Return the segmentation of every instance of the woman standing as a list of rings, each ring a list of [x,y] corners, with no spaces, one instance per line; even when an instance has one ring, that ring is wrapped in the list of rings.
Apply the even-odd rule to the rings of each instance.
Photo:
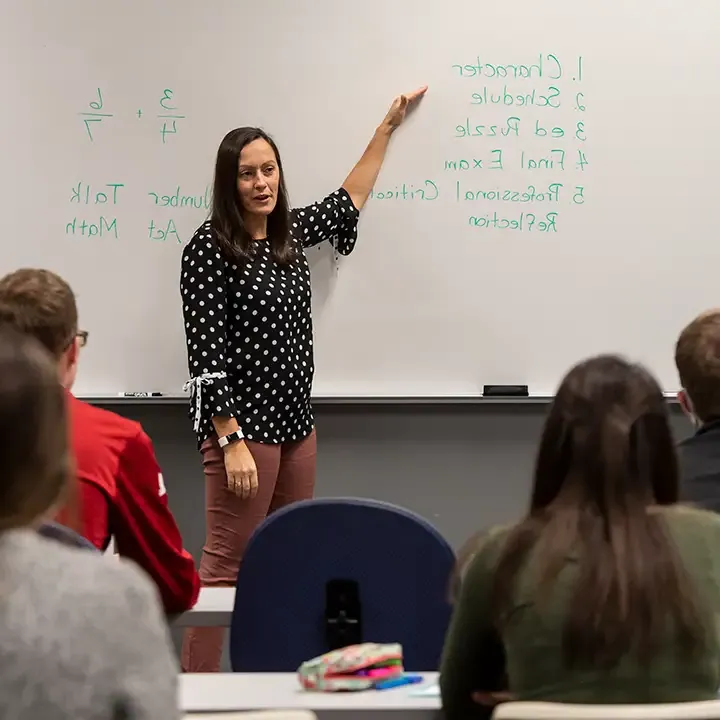
[[[290,211],[280,154],[273,140],[260,129],[244,127],[229,132],[220,144],[216,161],[211,218],[200,227],[182,255],[181,285],[192,398],[190,411],[203,460],[206,483],[206,539],[199,571],[203,585],[234,586],[242,555],[253,529],[274,509],[313,496],[316,461],[316,441],[310,397],[314,369],[310,269],[303,249],[329,240],[340,254],[349,255],[356,241],[358,216],[378,176],[391,136],[404,120],[408,108],[425,93],[426,87],[396,98],[356,166],[337,190],[316,205]],[[182,655],[183,670],[190,672],[219,671],[224,632],[222,628],[191,628],[186,635]]]

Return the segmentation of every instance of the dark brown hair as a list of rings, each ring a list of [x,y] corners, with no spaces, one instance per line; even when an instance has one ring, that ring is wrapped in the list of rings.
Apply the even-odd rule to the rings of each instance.
[[[495,620],[500,630],[508,621],[518,574],[530,566],[537,581],[538,603],[548,597],[560,571],[572,556],[579,560],[578,578],[565,622],[563,649],[566,666],[612,666],[627,652],[647,661],[671,625],[682,650],[691,654],[704,648],[707,618],[700,610],[697,593],[685,571],[666,528],[664,515],[651,506],[672,505],[678,501],[678,467],[665,399],[656,381],[644,368],[615,356],[599,356],[576,365],[564,378],[546,420],[538,452],[529,514],[508,535],[497,565],[492,595]]]
[[[56,358],[60,357],[75,337],[78,326],[78,316],[75,296],[67,282],[53,272],[44,269],[24,268],[6,275],[0,279],[0,324],[8,325],[23,333],[33,336]]]
[[[275,155],[279,174],[279,183],[276,204],[267,221],[268,240],[273,259],[280,265],[288,265],[297,253],[291,237],[291,223],[289,202],[280,155],[274,140],[261,129],[253,127],[242,127],[231,131],[224,137],[217,152],[214,178],[211,223],[216,235],[220,250],[227,259],[245,262],[252,258],[254,243],[243,222],[243,210],[238,191],[238,176],[240,155],[244,147],[255,140],[262,139],[270,145]]]
[[[710,311],[699,316],[684,328],[677,341],[675,351],[675,361],[681,383],[691,400],[694,412],[703,423],[715,419],[720,419],[720,311]]]
[[[38,341],[7,326],[0,328],[0,437],[4,438],[0,446],[0,531],[29,526],[62,500],[70,484],[71,469],[66,421],[65,392],[60,383],[53,359]]]

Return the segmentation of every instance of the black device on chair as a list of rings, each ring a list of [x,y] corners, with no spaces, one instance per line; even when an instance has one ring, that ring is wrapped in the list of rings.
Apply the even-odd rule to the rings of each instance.
[[[326,639],[329,651],[362,642],[362,631],[361,608],[359,585],[356,581],[344,579],[334,579],[327,582],[326,587],[326,604],[325,611]]]

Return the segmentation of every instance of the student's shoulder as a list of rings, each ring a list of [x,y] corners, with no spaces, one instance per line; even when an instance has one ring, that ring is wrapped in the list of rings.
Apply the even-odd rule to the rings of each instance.
[[[196,256],[210,250],[217,254],[218,249],[217,242],[217,234],[209,219],[196,229],[191,239],[185,246],[183,250],[183,257],[187,258]]]
[[[78,583],[84,578],[83,592],[88,606],[92,607],[94,598],[96,604],[101,600],[113,607],[114,611],[122,613],[132,618],[139,618],[145,615],[147,608],[160,604],[158,593],[153,583],[144,571],[132,561],[100,554],[93,554],[79,550],[67,549],[74,554],[73,563],[78,561],[77,553],[84,553],[82,561],[86,566],[85,568],[78,567],[75,575]]]
[[[99,439],[117,439],[127,441],[131,441],[144,434],[142,427],[138,422],[122,416],[109,410],[88,403],[73,396],[71,400],[71,409],[70,416],[73,435],[93,436]]]
[[[458,560],[464,569],[463,574],[469,575],[491,571],[496,565],[508,538],[515,526],[513,523],[495,526],[477,533],[470,539],[460,551]]]
[[[712,511],[686,504],[678,504],[667,507],[656,509],[664,518],[672,534],[678,539],[690,541],[694,538],[701,538],[705,540],[716,540],[720,545],[720,515]]]
[[[496,525],[480,533],[476,536],[478,540],[478,550],[485,555],[491,556],[500,553],[511,533],[516,527],[515,523],[504,524]]]
[[[16,560],[34,569],[32,576],[39,582],[46,582],[52,586],[52,594],[56,600],[68,602],[72,599],[75,607],[92,614],[95,608],[102,606],[119,610],[134,605],[136,610],[141,606],[156,601],[156,592],[152,583],[142,570],[133,563],[120,560],[88,549],[71,547],[29,531],[20,533],[14,542]]]

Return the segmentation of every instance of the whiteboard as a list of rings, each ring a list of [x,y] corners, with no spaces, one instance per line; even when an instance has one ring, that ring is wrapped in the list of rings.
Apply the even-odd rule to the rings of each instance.
[[[720,5],[712,0],[613,0],[607,3],[451,0],[445,2],[300,0],[253,3],[236,0],[1,0],[0,49],[0,136],[3,231],[1,272],[28,265],[49,267],[68,279],[78,294],[82,328],[90,331],[77,388],[79,394],[111,395],[124,390],[180,393],[187,374],[177,274],[183,245],[206,216],[215,150],[229,128],[258,124],[275,136],[282,153],[293,205],[311,203],[337,188],[360,155],[395,94],[428,83],[428,96],[396,135],[374,193],[362,215],[357,250],[337,263],[329,249],[312,250],[317,396],[473,396],[487,383],[527,383],[534,394],[552,394],[567,366],[594,352],[619,351],[648,363],[669,391],[678,387],[671,354],[678,330],[700,310],[718,303],[718,179],[720,136],[717,132]]]

